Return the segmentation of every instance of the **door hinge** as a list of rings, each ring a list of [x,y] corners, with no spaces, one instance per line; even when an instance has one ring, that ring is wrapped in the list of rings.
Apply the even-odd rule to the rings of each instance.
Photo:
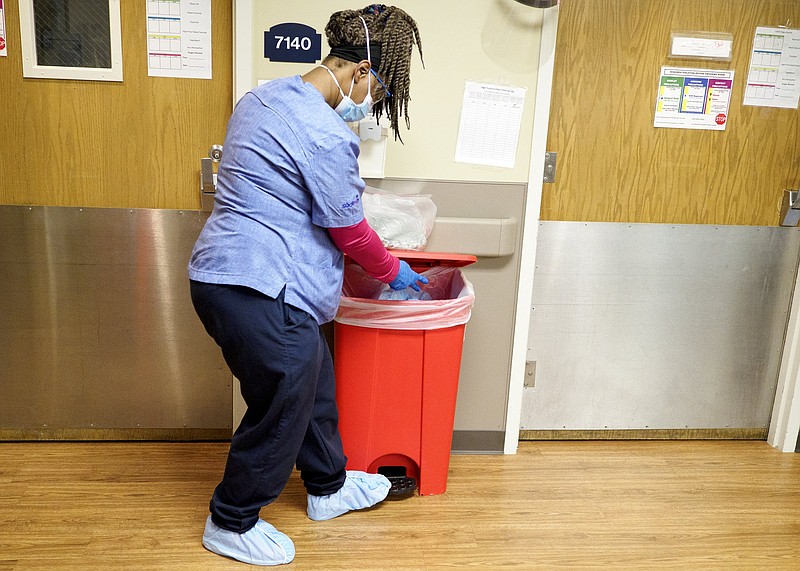
[[[546,152],[545,156],[544,175],[543,183],[554,183],[556,174],[556,160],[557,152]]]
[[[536,366],[536,361],[526,361],[525,371],[524,388],[532,388],[535,386]]]

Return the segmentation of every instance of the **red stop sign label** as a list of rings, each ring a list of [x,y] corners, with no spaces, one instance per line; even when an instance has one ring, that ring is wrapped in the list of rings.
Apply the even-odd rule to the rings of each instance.
[[[721,113],[716,116],[715,120],[718,125],[722,125],[726,123],[727,118],[725,114]]]
[[[4,37],[0,36],[0,51],[6,48],[6,42]]]

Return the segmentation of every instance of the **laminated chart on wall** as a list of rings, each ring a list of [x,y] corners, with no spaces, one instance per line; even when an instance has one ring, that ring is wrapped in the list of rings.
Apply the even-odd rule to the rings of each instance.
[[[662,67],[661,72],[655,114],[654,127],[714,130],[725,130],[727,122],[734,76],[734,70],[717,70]]]
[[[6,37],[5,14],[4,4],[3,0],[0,0],[0,56],[7,56]]]
[[[509,168],[514,168],[516,152],[526,93],[526,88],[467,82],[465,88],[456,152],[454,161]]]
[[[758,27],[755,33],[744,99],[744,105],[797,109],[800,98],[800,30],[784,28]]]
[[[176,77],[206,79],[212,79],[211,52],[211,0],[147,0],[147,25],[148,75],[158,77]]]

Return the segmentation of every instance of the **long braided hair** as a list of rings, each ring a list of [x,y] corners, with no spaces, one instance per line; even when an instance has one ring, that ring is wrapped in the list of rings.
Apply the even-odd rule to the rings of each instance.
[[[391,93],[391,97],[386,97],[374,105],[374,112],[379,119],[385,111],[389,119],[395,138],[401,140],[398,128],[399,117],[405,117],[406,128],[410,128],[410,118],[408,112],[408,105],[410,98],[410,71],[413,46],[416,44],[423,67],[421,38],[415,21],[405,12],[398,7],[379,4],[373,4],[360,10],[345,10],[334,13],[324,29],[331,48],[347,45],[354,46],[366,46],[366,36],[363,24],[359,16],[364,19],[369,30],[370,44],[381,44],[380,67],[376,71]]]

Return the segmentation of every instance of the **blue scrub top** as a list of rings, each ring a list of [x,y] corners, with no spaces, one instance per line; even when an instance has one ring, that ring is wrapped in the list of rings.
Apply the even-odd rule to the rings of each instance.
[[[343,275],[343,255],[332,242],[326,228],[348,226],[359,223],[364,217],[361,201],[364,184],[358,169],[358,138],[328,104],[317,89],[296,76],[271,81],[248,92],[237,104],[228,124],[222,159],[219,166],[214,208],[194,247],[189,264],[189,278],[201,282],[247,286],[275,298],[285,286],[285,302],[308,312],[321,324],[332,320],[338,307]]]

